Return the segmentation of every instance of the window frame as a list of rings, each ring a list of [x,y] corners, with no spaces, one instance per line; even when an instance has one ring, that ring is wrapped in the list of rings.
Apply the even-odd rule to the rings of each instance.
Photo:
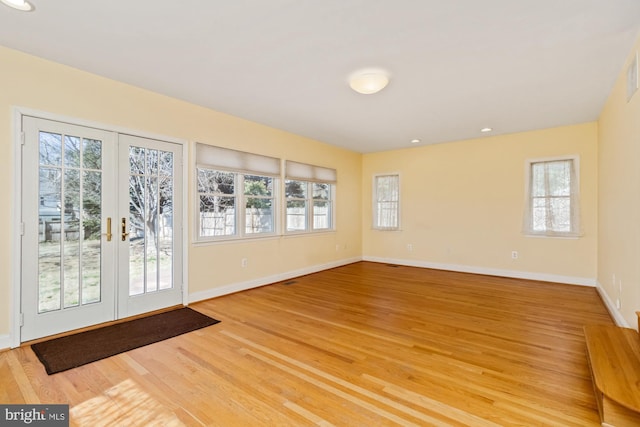
[[[525,208],[523,226],[523,234],[530,237],[573,238],[578,238],[582,236],[580,216],[580,159],[579,155],[567,155],[563,156],[529,159],[525,160]],[[569,215],[570,227],[570,231],[546,230],[537,231],[533,229],[533,213],[534,205],[533,201],[535,197],[533,194],[533,165],[543,163],[566,162],[571,162],[570,179],[571,178],[569,199],[570,209]]]
[[[372,229],[379,231],[399,231],[401,228],[401,174],[398,172],[392,172],[388,173],[373,174],[372,185]],[[379,208],[380,202],[378,199],[378,180],[383,177],[396,177],[397,183],[397,200],[391,202],[396,202],[395,215],[397,219],[395,226],[383,226],[379,224]],[[388,203],[390,201],[384,201]]]
[[[201,242],[214,241],[237,240],[259,238],[278,236],[278,198],[279,178],[255,173],[247,173],[218,169],[209,168],[198,166],[195,172],[197,181],[200,170],[204,170],[229,174],[233,174],[233,180],[234,192],[231,194],[220,193],[222,197],[234,197],[234,226],[235,234],[229,234],[205,236],[201,234],[200,219],[200,195],[209,193],[199,192],[198,185],[196,181],[196,216],[198,220],[196,227],[196,241]],[[271,201],[272,232],[252,233],[247,232],[247,201],[252,198],[257,198]],[[272,183],[271,196],[259,196],[246,194],[245,185],[246,176],[257,176],[272,179]]]
[[[283,213],[282,217],[283,223],[282,228],[284,235],[300,235],[333,232],[336,230],[336,218],[335,214],[336,210],[337,174],[335,169],[312,165],[289,160],[285,160],[285,172],[283,181],[282,204]],[[288,223],[288,202],[293,200],[304,200],[306,208],[305,219],[305,229],[289,230]],[[329,203],[328,216],[329,227],[325,228],[315,228],[315,202],[322,201]],[[295,197],[289,197],[287,194],[287,183],[291,181],[301,182],[306,184],[306,191],[305,198]],[[328,199],[318,199],[314,197],[314,184],[323,184],[329,186],[329,195]]]
[[[285,187],[283,200],[284,208],[283,223],[283,232],[287,235],[318,233],[335,231],[335,197],[336,185],[332,183],[297,179],[290,179],[284,178],[284,187]],[[288,226],[288,219],[289,215],[288,210],[288,201],[304,201],[305,205],[305,227],[303,230],[297,229],[290,230]],[[321,201],[329,204],[328,215],[328,220],[329,226],[325,228],[315,228],[315,201]],[[306,189],[304,198],[298,197],[291,197],[286,195],[286,187],[288,181],[300,182],[305,184]],[[328,199],[320,199],[314,198],[314,184],[324,184],[329,186],[329,195]]]
[[[194,243],[210,243],[279,237],[280,233],[280,218],[281,160],[272,157],[199,143],[195,143],[194,194],[194,225],[193,229]],[[234,193],[225,196],[232,196],[235,201],[234,224],[235,234],[229,234],[208,236],[202,235],[200,202],[202,194],[208,194],[199,191],[199,176],[200,170],[215,171],[233,175]],[[258,176],[272,179],[271,196],[266,198],[271,200],[271,215],[272,231],[260,233],[247,233],[246,205],[249,198],[263,198],[258,196],[245,193],[245,180],[247,176]]]

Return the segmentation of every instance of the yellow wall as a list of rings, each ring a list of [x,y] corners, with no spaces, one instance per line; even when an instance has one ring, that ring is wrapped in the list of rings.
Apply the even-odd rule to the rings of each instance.
[[[626,70],[633,57],[640,48],[639,40],[630,54],[602,112],[599,121],[599,165],[600,177],[599,181],[600,195],[599,199],[598,280],[614,308],[616,300],[620,299],[621,307],[618,313],[622,316],[628,325],[635,327],[638,323],[634,312],[640,310],[640,169],[639,165],[640,157],[640,92],[636,92],[631,101],[627,103],[626,90]]]
[[[363,250],[366,259],[386,260],[418,265],[520,277],[527,277],[586,284],[595,284],[597,258],[597,125],[593,123],[406,149],[365,155],[363,161]],[[567,239],[523,236],[522,230],[525,182],[525,160],[553,156],[580,155],[581,213],[584,236],[577,239]],[[401,186],[401,231],[394,232],[373,230],[371,200],[373,174],[400,172]],[[511,257],[512,251],[518,251],[520,257],[515,260]]]
[[[360,199],[353,196],[360,194],[361,154],[355,153],[153,93],[64,66],[0,47],[0,182],[4,183],[0,199],[0,224],[12,224],[14,178],[12,125],[13,119],[12,107],[16,106],[170,137],[228,147],[337,169],[339,184],[337,195],[337,232],[305,237],[289,237],[239,243],[198,246],[189,245],[189,293],[202,293],[222,287],[338,262],[361,256],[360,222],[361,218]],[[11,233],[7,231],[0,245],[0,336],[9,334],[10,324],[9,314],[13,259]],[[249,259],[248,267],[241,269],[240,258]],[[193,213],[193,204],[189,202],[189,219]],[[190,201],[194,195],[190,189]]]
[[[0,198],[0,222],[13,225],[14,178],[12,126],[12,107],[16,106],[191,141],[196,141],[338,169],[337,233],[208,245],[189,245],[189,266],[190,294],[202,296],[241,283],[257,283],[263,279],[360,258],[487,273],[589,284],[597,277],[610,303],[619,298],[623,307],[619,313],[629,325],[635,325],[634,311],[640,309],[640,170],[636,165],[640,155],[640,93],[626,103],[626,67],[621,73],[598,122],[363,155],[297,136],[0,47],[0,163],[0,182],[5,183]],[[526,159],[580,155],[581,216],[584,235],[577,239],[526,237],[522,232]],[[395,232],[372,231],[372,180],[374,174],[396,172],[401,174],[402,230]],[[13,256],[11,239],[0,242],[0,337],[8,335]],[[240,267],[241,257],[250,260],[247,268]],[[511,251],[519,252],[519,259],[511,259]],[[193,203],[189,203],[189,219],[193,213]],[[189,201],[194,198],[189,184]]]

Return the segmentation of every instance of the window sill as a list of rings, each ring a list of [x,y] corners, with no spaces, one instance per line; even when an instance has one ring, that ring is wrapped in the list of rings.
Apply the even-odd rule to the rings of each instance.
[[[308,237],[332,234],[336,233],[335,229],[330,230],[323,230],[307,232],[290,232],[283,234],[272,234],[260,236],[242,237],[235,237],[223,238],[208,240],[199,240],[195,239],[190,243],[194,246],[206,246],[226,244],[234,244],[249,243],[259,241],[274,240],[284,238],[291,238]]]
[[[294,237],[307,237],[321,235],[331,234],[336,232],[335,228],[330,230],[307,231],[293,232],[288,232],[282,235],[282,237],[287,238]]]
[[[526,237],[533,238],[547,238],[556,239],[573,240],[577,240],[584,236],[582,235],[566,235],[544,234],[540,234],[524,233],[525,238]]]
[[[279,238],[283,236],[279,234],[270,234],[266,235],[246,237],[235,237],[221,238],[206,240],[200,240],[196,239],[192,240],[191,244],[195,246],[204,246],[224,244],[237,243],[245,243],[258,241],[271,240]]]

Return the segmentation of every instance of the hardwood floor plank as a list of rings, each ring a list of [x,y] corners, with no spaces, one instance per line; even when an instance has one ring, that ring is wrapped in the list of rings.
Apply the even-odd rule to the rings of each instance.
[[[22,396],[23,401],[26,402],[37,404],[41,403],[40,397],[35,388],[34,389],[35,381],[29,380],[34,376],[26,374],[29,370],[27,364],[21,363],[18,359],[21,351],[7,352],[7,362],[12,374],[11,379],[13,379]]]
[[[361,262],[294,279],[290,285],[278,283],[194,304],[190,307],[223,321],[219,324],[134,350],[72,370],[48,376],[29,346],[0,353],[0,399],[12,403],[69,403],[72,409],[72,425],[88,425],[102,416],[121,424],[138,425],[153,423],[194,426],[280,425],[351,426],[420,425],[465,426],[599,426],[598,415],[585,354],[584,324],[613,324],[595,288]],[[156,415],[139,411],[143,407],[153,408]]]
[[[298,405],[289,401],[284,402],[284,406],[293,411],[299,414],[313,423],[321,427],[334,427],[334,425],[323,419],[317,415]]]

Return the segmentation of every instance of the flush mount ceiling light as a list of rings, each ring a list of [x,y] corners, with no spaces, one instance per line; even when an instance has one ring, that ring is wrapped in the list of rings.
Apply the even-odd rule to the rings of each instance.
[[[413,144],[417,144],[421,142],[421,140],[416,138],[417,139],[412,139],[410,142]]]
[[[0,0],[0,2],[11,8],[22,11],[32,11],[34,10],[34,6],[30,3],[24,0]]]
[[[480,131],[484,133],[492,132],[493,130],[493,128],[487,127],[483,128]]]
[[[352,74],[349,79],[349,86],[355,91],[362,94],[373,94],[378,92],[385,88],[389,82],[389,74],[382,70],[376,70],[370,69],[368,70],[362,70]]]

